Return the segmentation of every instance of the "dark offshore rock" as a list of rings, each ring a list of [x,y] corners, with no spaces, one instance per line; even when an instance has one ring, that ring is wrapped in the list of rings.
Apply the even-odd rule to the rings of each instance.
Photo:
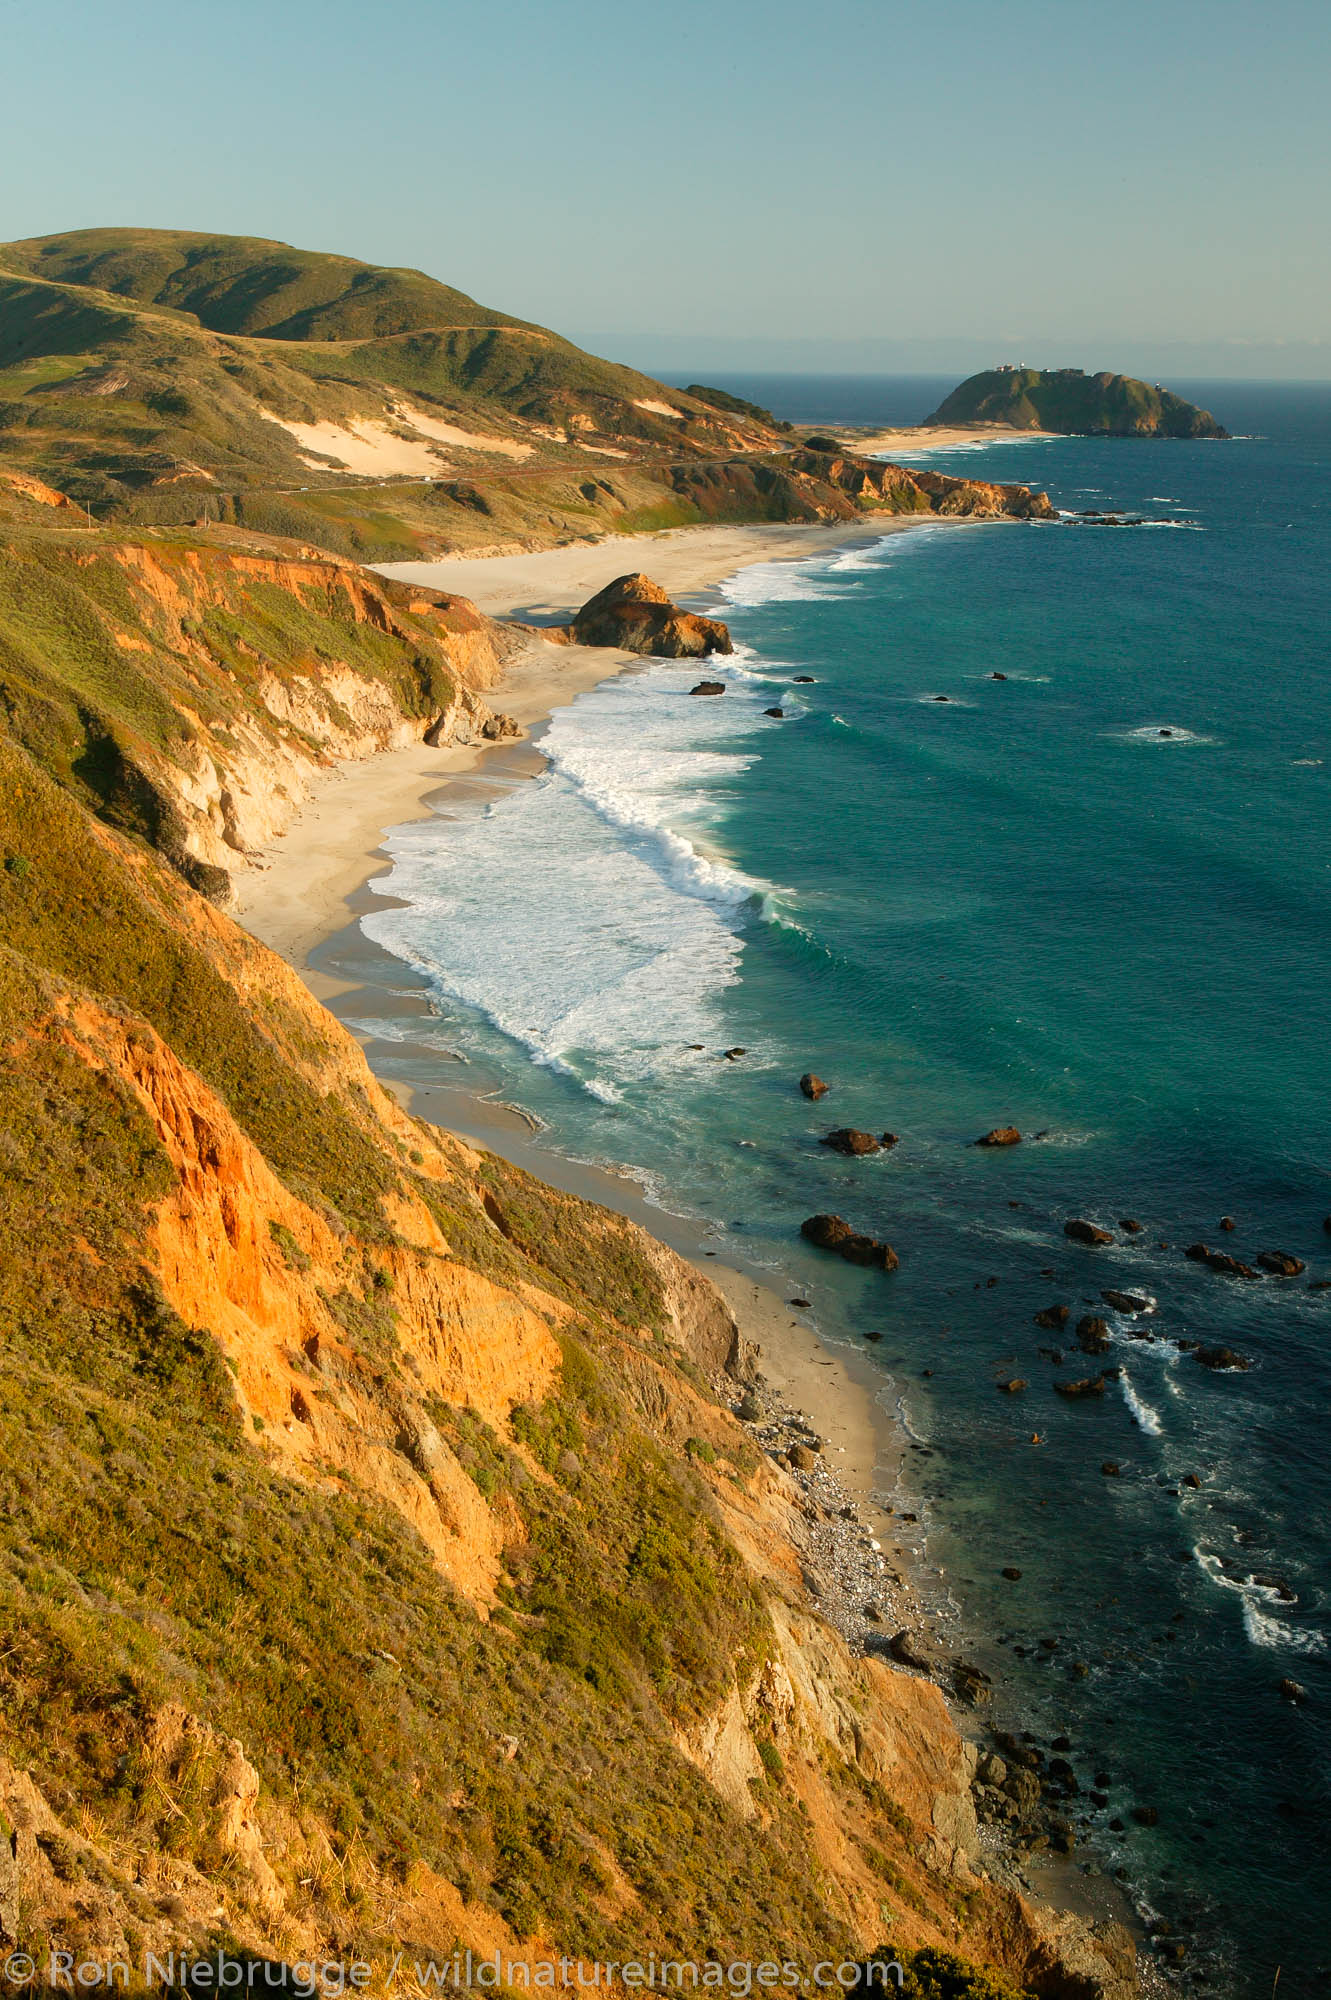
[[[569,626],[546,632],[543,636],[567,643],[615,647],[646,656],[689,658],[734,652],[727,626],[719,621],[685,612],[674,605],[665,591],[642,573],[629,573],[615,579],[580,608]],[[723,685],[707,691],[724,692]]]
[[[793,677],[792,684],[801,685],[806,685],[815,684],[815,677],[807,675],[799,675]]]
[[[1084,1219],[1074,1218],[1064,1223],[1064,1235],[1070,1239],[1090,1246],[1111,1244],[1114,1240],[1110,1232]]]
[[[898,1267],[898,1258],[892,1247],[864,1234],[854,1231],[840,1216],[821,1214],[808,1218],[801,1226],[801,1235],[817,1247],[833,1251],[852,1264],[892,1271]]]
[[[818,1214],[805,1220],[800,1227],[802,1236],[817,1247],[829,1250],[839,1249],[841,1243],[853,1234],[850,1226],[843,1218],[834,1215]]]
[[[1109,1288],[1102,1290],[1101,1297],[1103,1301],[1116,1311],[1128,1315],[1136,1315],[1152,1312],[1155,1304],[1150,1298]]]
[[[1108,1325],[1104,1319],[1095,1315],[1085,1315],[1078,1322],[1076,1332],[1079,1347],[1083,1353],[1098,1354],[1108,1352],[1111,1344]]]
[[[973,1142],[975,1146],[985,1148],[1004,1148],[1020,1143],[1022,1135],[1018,1129],[1012,1126],[992,1129]]]
[[[778,706],[768,708],[763,711],[764,715],[776,719],[784,719],[784,709]]]
[[[1306,1268],[1305,1262],[1287,1253],[1277,1252],[1264,1252],[1257,1254],[1256,1263],[1264,1270],[1283,1277],[1291,1277],[1301,1274]]]
[[[1226,1253],[1210,1249],[1205,1243],[1200,1241],[1187,1246],[1185,1256],[1191,1260],[1203,1263],[1209,1268],[1219,1273],[1253,1280],[1258,1276],[1255,1270]]]
[[[689,690],[690,694],[696,696],[716,696],[723,695],[726,691],[726,684],[718,681],[710,680],[702,680]]]
[[[1140,1221],[1134,1218],[1122,1217],[1119,1221],[1119,1226],[1128,1233],[1132,1234],[1141,1233],[1143,1226]]]
[[[1100,1470],[1102,1475],[1106,1477],[1121,1477],[1121,1467],[1117,1462],[1105,1460],[1101,1465]]]
[[[1237,1225],[1232,1217],[1226,1215],[1221,1217],[1218,1226],[1222,1231],[1231,1232],[1235,1230]]]
[[[1228,1371],[1246,1371],[1250,1366],[1249,1359],[1225,1345],[1197,1346],[1194,1357],[1199,1364],[1211,1370]]]
[[[813,1073],[805,1073],[799,1080],[799,1087],[802,1093],[806,1098],[816,1101],[826,1094],[829,1087],[820,1077]]]
[[[1023,1392],[1029,1385],[1024,1378],[1013,1377],[998,1380],[995,1387],[1002,1393],[1013,1395]]]
[[[889,1131],[884,1131],[879,1136],[880,1149],[889,1150],[900,1143],[900,1135]]]
[[[838,1246],[838,1253],[848,1262],[865,1267],[878,1268],[889,1272],[898,1268],[899,1260],[893,1247],[865,1234],[853,1233]]]
[[[1292,1678],[1286,1677],[1281,1680],[1278,1685],[1278,1690],[1282,1698],[1295,1704],[1303,1704],[1307,1699],[1307,1691],[1305,1687]]]
[[[865,1329],[862,1336],[867,1341],[871,1343],[878,1343],[883,1337],[881,1331]]]
[[[1022,1574],[1021,1569],[1015,1566],[1006,1566],[1001,1570],[1002,1577],[1006,1580],[1015,1582],[1021,1580]]]
[[[1067,1322],[1070,1316],[1070,1307],[1065,1304],[1057,1304],[1041,1310],[1034,1317],[1034,1323],[1043,1329],[1054,1330],[1062,1328]]]
[[[835,1128],[822,1137],[819,1143],[844,1155],[858,1157],[881,1151],[880,1141],[871,1134],[854,1128]]]
[[[1057,1393],[1069,1400],[1077,1400],[1104,1396],[1108,1375],[1106,1371],[1097,1376],[1065,1381],[1055,1381],[1054,1386]]]

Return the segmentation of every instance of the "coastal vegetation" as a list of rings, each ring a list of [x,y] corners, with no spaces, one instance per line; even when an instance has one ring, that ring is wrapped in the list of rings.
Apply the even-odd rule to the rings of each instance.
[[[800,1495],[729,1411],[747,1363],[720,1295],[637,1227],[410,1117],[380,1088],[354,1044],[290,972],[218,908],[258,829],[277,825],[315,764],[491,714],[483,700],[513,639],[460,600],[389,585],[342,560],[201,530],[101,530],[26,475],[0,482],[0,1349],[4,1535],[0,1540],[0,1924],[23,1948],[129,1958],[175,1946],[271,1960],[358,1951],[382,1969],[405,1941],[442,1960],[458,1945],[620,1958],[632,1953],[844,1959],[888,1933],[919,1995],[1129,1993],[1121,1946],[1041,1910],[983,1868],[970,1789],[973,1764],[933,1684],[853,1656],[812,1604],[799,1569]]]

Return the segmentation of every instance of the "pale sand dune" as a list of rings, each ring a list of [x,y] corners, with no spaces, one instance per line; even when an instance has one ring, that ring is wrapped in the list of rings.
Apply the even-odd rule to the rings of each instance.
[[[503,437],[469,432],[457,426],[443,422],[410,405],[400,404],[395,406],[395,415],[421,434],[445,445],[497,454],[515,459],[524,459],[531,456],[534,449],[532,445]]]
[[[344,425],[327,420],[309,424],[267,415],[267,419],[287,431],[302,448],[303,460],[314,469],[327,469],[323,461],[331,459],[353,474],[374,477],[436,477],[448,470],[446,455],[438,447],[480,451],[519,460],[531,457],[534,447],[515,440],[471,432],[436,419],[403,404],[393,409],[398,422],[418,434],[407,438],[386,424],[370,419],[349,419]]]
[[[287,431],[302,448],[301,458],[314,469],[327,470],[326,460],[332,460],[353,474],[385,478],[398,476],[435,477],[444,469],[440,452],[429,443],[401,438],[385,424],[356,419],[343,426],[328,421],[306,424],[271,416],[267,419]]]

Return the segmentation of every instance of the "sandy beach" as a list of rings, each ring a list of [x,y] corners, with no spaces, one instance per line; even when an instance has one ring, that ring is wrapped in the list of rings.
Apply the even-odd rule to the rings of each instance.
[[[1039,430],[1019,430],[1004,424],[974,424],[967,426],[908,426],[861,433],[838,428],[833,434],[846,442],[849,449],[868,454],[912,456],[924,452],[1047,439],[1056,434]]]
[[[468,596],[488,615],[540,622],[562,620],[614,578],[627,572],[645,572],[677,599],[693,598],[749,564],[815,555],[856,540],[871,539],[916,525],[916,517],[884,514],[829,526],[783,525],[689,527],[648,534],[608,536],[599,541],[519,554],[378,566],[384,575]]]
[[[339,763],[317,778],[310,798],[239,885],[241,923],[303,973],[318,943],[347,922],[347,899],[382,866],[381,837],[392,827],[427,814],[430,795],[447,781],[496,761],[493,747],[417,743],[355,763]],[[884,516],[828,527],[793,526],[688,528],[513,555],[382,566],[382,574],[469,597],[489,616],[559,623],[616,576],[642,569],[679,599],[693,599],[748,563],[797,558],[911,527],[918,518]],[[634,656],[603,648],[551,647],[534,640],[486,697],[529,731],[581,692],[636,664]],[[540,770],[539,758],[528,751],[529,769]],[[321,999],[329,986],[311,981]]]

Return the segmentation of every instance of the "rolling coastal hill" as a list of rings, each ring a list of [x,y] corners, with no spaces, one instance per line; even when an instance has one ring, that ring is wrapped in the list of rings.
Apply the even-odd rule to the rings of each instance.
[[[804,450],[766,410],[701,384],[683,392],[586,353],[549,331],[487,307],[417,271],[380,267],[260,240],[165,231],[84,230],[0,246],[0,466],[31,476],[79,502],[95,520],[140,526],[230,525],[364,561],[407,559],[454,549],[538,546],[570,537],[719,520],[837,521],[867,510],[932,510],[940,499],[919,478]],[[1022,511],[975,486],[966,511]]]
[[[968,378],[924,421],[929,426],[980,424],[1080,435],[1109,435],[1223,439],[1229,435],[1209,412],[1158,386],[1107,371],[1090,375],[1079,369],[1040,370],[1022,367],[999,367]]]
[[[802,1492],[733,1415],[754,1361],[710,1282],[640,1230],[406,1114],[288,967],[222,913],[227,863],[282,824],[314,765],[494,720],[485,699],[516,636],[462,600],[388,584],[342,558],[177,529],[92,529],[69,499],[25,473],[0,476],[0,1467],[0,1930],[11,1947],[141,1963],[144,1951],[222,1952],[250,1966],[359,1954],[384,1978],[393,1953],[672,1958],[843,1960],[889,1941],[915,2000],[1127,2000],[1136,1989],[1130,1938],[1034,1904],[980,1844],[972,1792],[977,1762],[933,1681],[850,1651],[817,1608]]]

